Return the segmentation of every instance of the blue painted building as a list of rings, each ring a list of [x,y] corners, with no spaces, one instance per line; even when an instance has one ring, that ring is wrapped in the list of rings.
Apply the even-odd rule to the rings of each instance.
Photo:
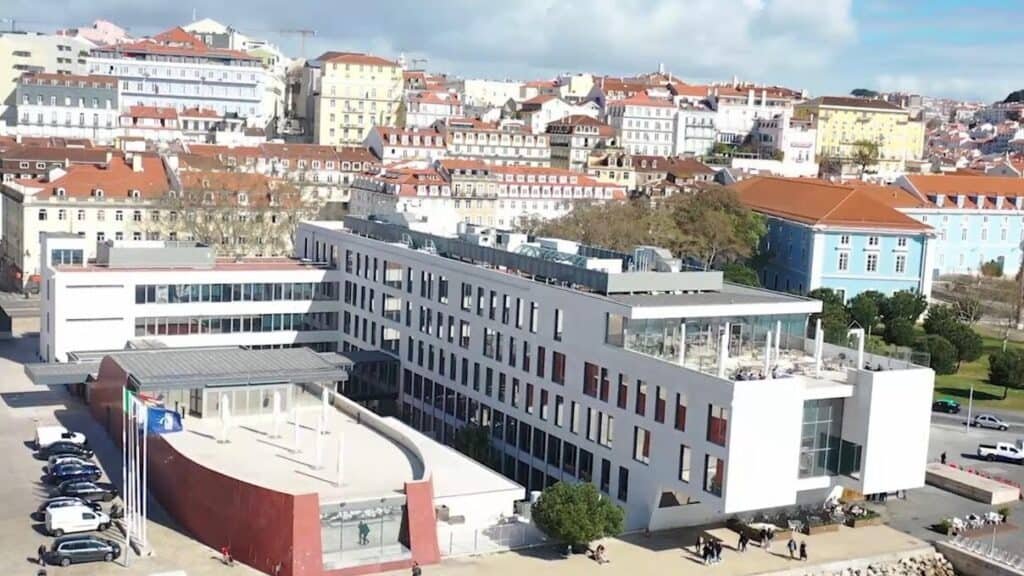
[[[907,175],[897,179],[896,184],[910,193],[898,204],[897,209],[934,230],[935,256],[929,269],[933,278],[947,274],[978,274],[982,264],[993,260],[1002,262],[1004,275],[1014,278],[1021,264],[1021,245],[1024,240],[1024,178],[994,176],[938,175]]]
[[[907,289],[930,296],[932,240],[930,227],[897,210],[892,204],[913,201],[902,197],[910,195],[899,188],[858,185],[837,185],[817,180],[758,177],[745,180],[733,185],[743,203],[766,218],[769,230],[761,242],[758,273],[763,287],[775,290],[802,293],[823,287],[837,291],[847,300],[868,289],[888,294]]]

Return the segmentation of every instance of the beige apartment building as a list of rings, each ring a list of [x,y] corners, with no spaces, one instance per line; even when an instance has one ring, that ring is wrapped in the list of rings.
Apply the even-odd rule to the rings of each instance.
[[[328,145],[360,145],[374,126],[396,126],[403,99],[403,73],[398,63],[376,56],[358,53],[337,52],[322,61],[320,92],[316,99],[316,143]]]

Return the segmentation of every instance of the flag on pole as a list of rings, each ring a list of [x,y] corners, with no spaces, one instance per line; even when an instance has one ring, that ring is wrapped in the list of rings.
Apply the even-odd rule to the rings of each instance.
[[[129,413],[133,398],[131,391],[127,387],[123,387],[123,409],[125,413]]]

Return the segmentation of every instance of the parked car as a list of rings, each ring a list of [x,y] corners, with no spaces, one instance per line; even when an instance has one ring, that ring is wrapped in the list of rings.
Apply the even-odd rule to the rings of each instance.
[[[44,559],[49,564],[54,564],[66,567],[74,563],[81,563],[99,561],[112,561],[118,558],[121,552],[119,544],[110,540],[91,535],[79,535],[75,536],[64,536],[55,540]]]
[[[87,447],[68,441],[61,440],[50,444],[38,451],[38,455],[44,459],[48,459],[52,456],[57,455],[65,455],[88,459],[94,457],[94,452]]]
[[[977,449],[977,456],[990,461],[996,460],[1018,464],[1024,464],[1024,440],[1019,440],[1015,443],[1005,442],[999,442],[992,444],[980,444]]]
[[[90,481],[76,480],[69,480],[59,484],[55,491],[55,495],[69,496],[78,497],[88,501],[102,501],[107,502],[111,501],[117,494],[116,490],[112,488],[104,488]]]
[[[989,414],[979,414],[972,419],[970,426],[983,428],[994,429],[1004,431],[1008,429],[1008,424],[1007,424],[996,416]]]
[[[954,414],[959,413],[961,409],[960,404],[954,400],[950,399],[941,399],[933,403],[933,411]]]
[[[69,533],[93,531],[98,530],[103,531],[110,527],[111,518],[105,513],[84,505],[69,506],[47,509],[45,516],[45,526],[47,533],[59,537]]]
[[[70,480],[86,480],[92,482],[99,480],[102,476],[102,472],[100,468],[94,464],[63,463],[54,467],[46,478],[49,482],[55,484]]]
[[[36,449],[42,449],[56,442],[61,441],[71,442],[83,446],[87,444],[87,439],[85,435],[81,433],[69,431],[64,426],[45,426],[36,428],[35,443]]]
[[[101,511],[101,505],[95,502],[91,502],[78,497],[68,496],[55,496],[44,500],[37,509],[38,513],[43,514],[47,509],[78,505],[86,505],[97,511]]]
[[[87,464],[93,464],[93,462],[89,459],[82,458],[77,456],[61,455],[56,455],[49,457],[46,465],[44,465],[44,469],[48,474],[57,464],[70,463],[75,463],[84,465]]]

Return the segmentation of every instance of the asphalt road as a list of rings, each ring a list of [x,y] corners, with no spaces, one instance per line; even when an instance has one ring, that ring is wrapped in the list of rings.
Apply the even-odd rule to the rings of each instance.
[[[981,408],[972,411],[972,418],[980,414],[991,414],[1001,419],[1009,425],[1009,431],[1018,434],[1024,434],[1024,414],[1015,411]],[[961,405],[962,411],[958,414],[952,414],[933,412],[932,417],[932,422],[936,424],[955,425],[963,425],[967,420],[967,409],[966,405]]]

